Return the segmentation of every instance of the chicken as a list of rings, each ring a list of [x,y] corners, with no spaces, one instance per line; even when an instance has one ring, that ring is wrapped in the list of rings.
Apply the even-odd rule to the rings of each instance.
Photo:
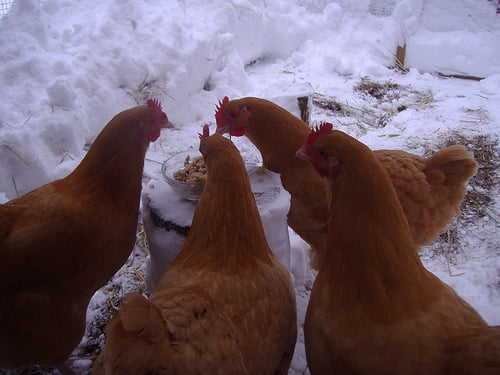
[[[500,327],[489,327],[479,314],[452,289],[423,267],[415,248],[407,221],[390,178],[373,151],[360,142],[340,131],[331,130],[333,125],[326,123],[313,131],[296,155],[302,160],[308,160],[327,182],[330,213],[326,252],[312,289],[304,324],[306,356],[311,374],[347,373],[352,374],[500,374]]]
[[[248,374],[244,364],[241,349],[241,339],[224,307],[198,285],[189,285],[178,288],[169,288],[156,291],[149,300],[138,293],[130,293],[125,296],[125,303],[106,326],[107,340],[103,351],[94,364],[92,373],[95,375],[104,374],[138,375],[145,374]]]
[[[156,362],[176,368],[189,368],[188,373],[215,373],[201,367],[205,361],[222,364],[221,357],[232,358],[238,357],[233,344],[225,332],[231,332],[231,325],[236,330],[233,339],[239,343],[244,366],[249,374],[287,374],[295,346],[297,330],[295,297],[289,273],[273,254],[267,243],[244,163],[237,149],[230,140],[218,134],[210,135],[206,125],[201,136],[200,149],[207,167],[207,180],[201,197],[196,207],[189,234],[182,248],[156,286],[150,299],[165,320],[164,329],[172,340],[162,340],[150,345],[143,350],[166,356]],[[104,367],[117,371],[125,365],[128,349],[135,350],[135,340],[142,340],[139,334],[130,342],[119,343],[123,329],[112,323],[103,353]],[[179,305],[189,312],[201,310],[206,323],[193,319],[177,318],[177,312],[171,308],[169,299],[177,298],[174,289],[180,292],[189,287],[198,288],[215,301],[212,310],[208,307],[200,308],[205,302],[187,300]],[[190,334],[180,333],[182,342],[176,343],[177,336],[170,333],[186,329]],[[242,371],[221,368],[219,374],[234,374]],[[147,373],[141,363],[131,373]],[[160,373],[160,368],[147,367],[149,372]],[[175,345],[182,345],[176,356],[169,354],[176,350]],[[220,308],[222,317],[211,323]],[[150,314],[143,314],[146,325]],[[186,323],[189,327],[176,327]],[[157,330],[147,328],[148,332]],[[204,315],[211,313],[212,317]],[[148,354],[140,356],[146,358]]]
[[[96,290],[103,286],[126,261],[135,243],[144,159],[149,143],[159,137],[161,128],[172,127],[158,100],[149,100],[147,105],[136,107],[117,114],[103,129],[77,168],[65,178],[51,182],[0,206],[0,368],[16,368],[39,364],[66,368],[65,361],[80,341],[84,332],[86,309],[90,299]]]
[[[283,186],[291,195],[291,203],[288,218],[288,225],[318,252],[319,257],[326,245],[328,209],[324,184],[318,175],[308,163],[294,158],[295,152],[306,140],[310,130],[307,124],[276,104],[263,99],[250,97],[230,101],[225,97],[216,110],[216,119],[218,132],[239,136],[245,135],[260,150],[265,168],[280,174]],[[428,159],[402,151],[384,150],[375,150],[375,155],[388,172],[409,222],[412,236],[415,245],[419,246],[431,243],[445,230],[454,216],[458,214],[461,202],[466,192],[466,181],[476,173],[477,165],[472,155],[462,145],[454,145],[437,152]]]

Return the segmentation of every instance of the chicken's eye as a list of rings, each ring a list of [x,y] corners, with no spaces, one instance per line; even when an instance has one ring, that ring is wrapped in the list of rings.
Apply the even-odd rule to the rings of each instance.
[[[319,155],[323,157],[326,157],[327,155],[326,151],[321,149],[319,151]]]
[[[233,112],[230,112],[230,117],[234,119],[235,117],[236,119],[236,114],[233,110]]]

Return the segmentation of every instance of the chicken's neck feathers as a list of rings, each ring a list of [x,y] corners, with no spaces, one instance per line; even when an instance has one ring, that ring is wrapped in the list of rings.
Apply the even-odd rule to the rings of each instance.
[[[220,164],[209,166],[207,182],[202,196],[196,207],[189,235],[181,251],[182,255],[180,259],[186,257],[224,267],[230,264],[238,267],[243,264],[248,265],[254,263],[258,260],[268,263],[272,262],[272,254],[267,243],[257,207],[250,186],[249,179],[243,164],[237,168],[232,164]]]
[[[380,164],[372,158],[364,159],[359,157],[353,165],[343,165],[336,181],[331,184],[330,207],[332,214],[329,222],[328,249],[324,263],[319,271],[329,276],[330,284],[340,286],[337,296],[345,301],[350,301],[354,304],[360,303],[360,298],[367,303],[379,304],[385,302],[390,303],[391,299],[407,300],[404,296],[417,295],[425,290],[427,300],[431,299],[432,290],[426,290],[435,281],[422,265],[412,241],[408,225],[389,177]],[[413,297],[411,301],[418,304],[418,299]]]
[[[262,156],[264,168],[279,174],[284,188],[294,196],[300,199],[308,199],[307,196],[318,184],[322,186],[323,182],[309,162],[297,159],[295,155],[307,138],[310,131],[309,127],[302,121],[290,113],[272,103],[264,103],[264,104],[252,106],[252,119],[246,135],[259,150]]]
[[[247,130],[247,136],[261,152],[266,168],[277,173],[281,173],[285,170],[289,169],[293,169],[299,166],[309,166],[307,162],[295,159],[295,153],[302,145],[307,138],[310,130],[305,123],[290,113],[280,107],[273,104],[265,102],[251,107],[251,123]],[[278,146],[280,152],[275,152]]]
[[[142,178],[145,155],[149,144],[148,140],[136,133],[120,133],[118,129],[112,127],[104,129],[96,139],[80,164],[66,179],[73,188],[76,194],[89,197],[97,195],[107,199],[111,202],[138,202],[142,186]]]

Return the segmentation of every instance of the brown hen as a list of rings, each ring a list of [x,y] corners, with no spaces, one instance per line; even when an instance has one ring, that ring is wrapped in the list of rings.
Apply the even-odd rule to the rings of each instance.
[[[0,206],[0,368],[15,368],[39,364],[65,367],[64,362],[80,341],[84,332],[86,309],[90,299],[96,290],[103,286],[126,261],[135,243],[144,159],[149,143],[157,139],[161,128],[173,127],[157,101],[150,100],[147,105],[133,108],[119,113],[105,126],[77,168],[65,178],[49,183]]]
[[[201,366],[207,361],[219,362],[222,352],[229,358],[238,358],[235,345],[229,338],[222,342],[220,338],[235,329],[234,339],[240,347],[244,367],[249,374],[287,374],[296,341],[296,309],[294,292],[288,272],[272,253],[267,243],[244,163],[238,151],[231,141],[218,134],[210,136],[206,125],[200,143],[200,150],[205,160],[208,172],[207,179],[201,198],[196,207],[189,235],[181,250],[160,280],[152,294],[151,301],[164,317],[164,331],[177,331],[175,313],[167,304],[168,298],[159,299],[163,293],[170,293],[170,298],[174,298],[173,290],[183,291],[187,288],[197,288],[214,300],[214,307],[201,310],[214,315],[219,310],[221,318],[212,321],[210,333],[197,320],[191,319],[190,335],[196,342],[175,343],[176,337],[157,345],[165,346],[180,345],[184,348],[174,360],[181,366],[193,366],[193,370],[185,373],[207,373]],[[133,345],[120,344],[111,327],[104,352],[115,352],[115,345],[132,348]],[[113,363],[105,365],[116,369],[124,363],[126,354],[107,359]],[[227,366],[225,370],[210,373],[230,374],[241,373]],[[191,348],[199,344],[198,357],[194,356]],[[188,310],[197,301],[187,302],[183,307]],[[156,350],[156,344],[151,344],[149,350]],[[210,319],[208,315],[197,319]],[[165,316],[173,316],[169,322]],[[170,362],[165,354],[164,362]],[[164,347],[162,353],[168,352]]]
[[[137,293],[129,293],[125,298],[125,303],[108,324],[106,328],[107,339],[103,352],[94,363],[93,374],[119,374],[123,375],[158,374],[180,375],[185,374],[248,374],[241,351],[241,338],[222,305],[196,284],[183,287],[157,290],[149,300]]]
[[[313,287],[304,324],[306,354],[311,375],[337,373],[360,374],[495,374],[500,373],[500,330],[496,327],[489,327],[477,312],[448,286],[424,268],[417,254],[407,222],[393,185],[385,169],[371,150],[360,142],[340,131],[331,131],[331,124],[324,124],[315,129],[297,154],[302,160],[310,160],[318,172],[325,177],[329,188],[330,217],[326,252]]]
[[[288,216],[288,225],[320,254],[326,245],[328,210],[324,183],[309,163],[295,159],[295,153],[306,140],[310,130],[307,124],[276,104],[264,99],[250,97],[230,101],[225,97],[216,112],[218,132],[239,136],[245,135],[259,150],[263,159],[263,165],[270,170],[280,174],[283,186],[291,195],[291,204]],[[389,150],[378,150],[373,152],[388,172],[408,220],[414,244],[419,246],[431,243],[445,230],[450,222],[459,212],[461,202],[466,192],[466,181],[476,173],[477,165],[472,155],[462,145],[455,145],[439,151],[427,158],[401,151]],[[317,267],[318,259],[312,265]]]

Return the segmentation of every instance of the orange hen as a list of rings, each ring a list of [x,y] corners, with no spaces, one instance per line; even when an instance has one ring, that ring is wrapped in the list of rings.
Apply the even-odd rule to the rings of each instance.
[[[417,254],[406,218],[388,174],[373,152],[363,144],[344,133],[331,130],[331,124],[323,124],[315,129],[296,155],[303,160],[309,160],[320,175],[325,176],[329,189],[329,203],[330,211],[327,249],[312,290],[304,325],[306,354],[311,374],[349,373],[354,374],[492,374],[500,372],[500,329],[489,327],[477,312],[448,286],[424,268]]]
[[[42,186],[0,206],[0,368],[15,368],[39,364],[65,367],[64,362],[80,341],[84,332],[86,308],[94,292],[105,284],[125,262],[135,243],[144,159],[149,143],[157,139],[161,128],[173,127],[157,101],[150,100],[147,105],[136,107],[119,113],[103,129],[77,168],[67,177]]]
[[[276,104],[263,99],[250,97],[230,101],[225,97],[216,112],[217,132],[240,136],[245,135],[259,150],[262,156],[264,166],[272,171],[280,174],[283,186],[291,195],[291,203],[288,218],[288,225],[320,254],[325,249],[327,232],[328,208],[324,183],[308,162],[295,159],[295,153],[306,140],[310,130],[307,124]],[[437,152],[428,159],[402,151],[386,150],[374,151],[375,155],[388,172],[408,220],[414,244],[419,246],[431,243],[446,229],[449,223],[459,212],[461,202],[466,192],[466,181],[476,173],[477,164],[470,153],[462,145],[454,145]]]
[[[241,339],[224,307],[198,285],[191,285],[178,288],[174,287],[155,291],[149,300],[137,293],[130,293],[125,296],[125,303],[106,326],[107,339],[103,351],[94,364],[92,373],[96,375],[103,374],[137,375],[144,374],[218,374],[222,375],[239,374],[244,375],[248,374],[241,351]]]
[[[205,160],[208,172],[207,179],[202,195],[196,207],[188,237],[181,250],[158,283],[150,299],[164,319],[164,330],[171,339],[152,344],[144,351],[152,351],[161,346],[158,353],[171,353],[175,345],[180,345],[179,354],[175,357],[166,354],[162,362],[178,366],[191,366],[189,373],[210,373],[231,374],[242,373],[220,359],[225,354],[225,361],[237,363],[241,354],[244,367],[249,374],[287,374],[296,341],[296,313],[295,298],[290,276],[285,268],[272,253],[267,243],[244,163],[238,151],[231,141],[218,134],[209,136],[206,125],[200,143],[200,150]],[[167,304],[186,288],[196,288],[207,295],[213,305],[194,299],[178,305],[188,311],[201,311],[196,318],[177,318],[178,313]],[[116,370],[126,359],[128,351],[116,352],[115,347],[133,348],[136,344],[119,344],[119,334],[112,327],[109,332],[104,353],[119,353],[104,360],[105,365]],[[190,332],[187,339],[180,343],[176,342],[177,323],[189,326],[182,328]],[[205,362],[221,363],[218,371],[203,368]],[[145,373],[139,364],[138,373]],[[232,339],[226,335],[234,330]],[[134,340],[142,340],[139,333]],[[142,319],[147,320],[149,315],[145,314]],[[161,373],[157,367],[154,373]],[[168,292],[168,297],[161,297]]]

